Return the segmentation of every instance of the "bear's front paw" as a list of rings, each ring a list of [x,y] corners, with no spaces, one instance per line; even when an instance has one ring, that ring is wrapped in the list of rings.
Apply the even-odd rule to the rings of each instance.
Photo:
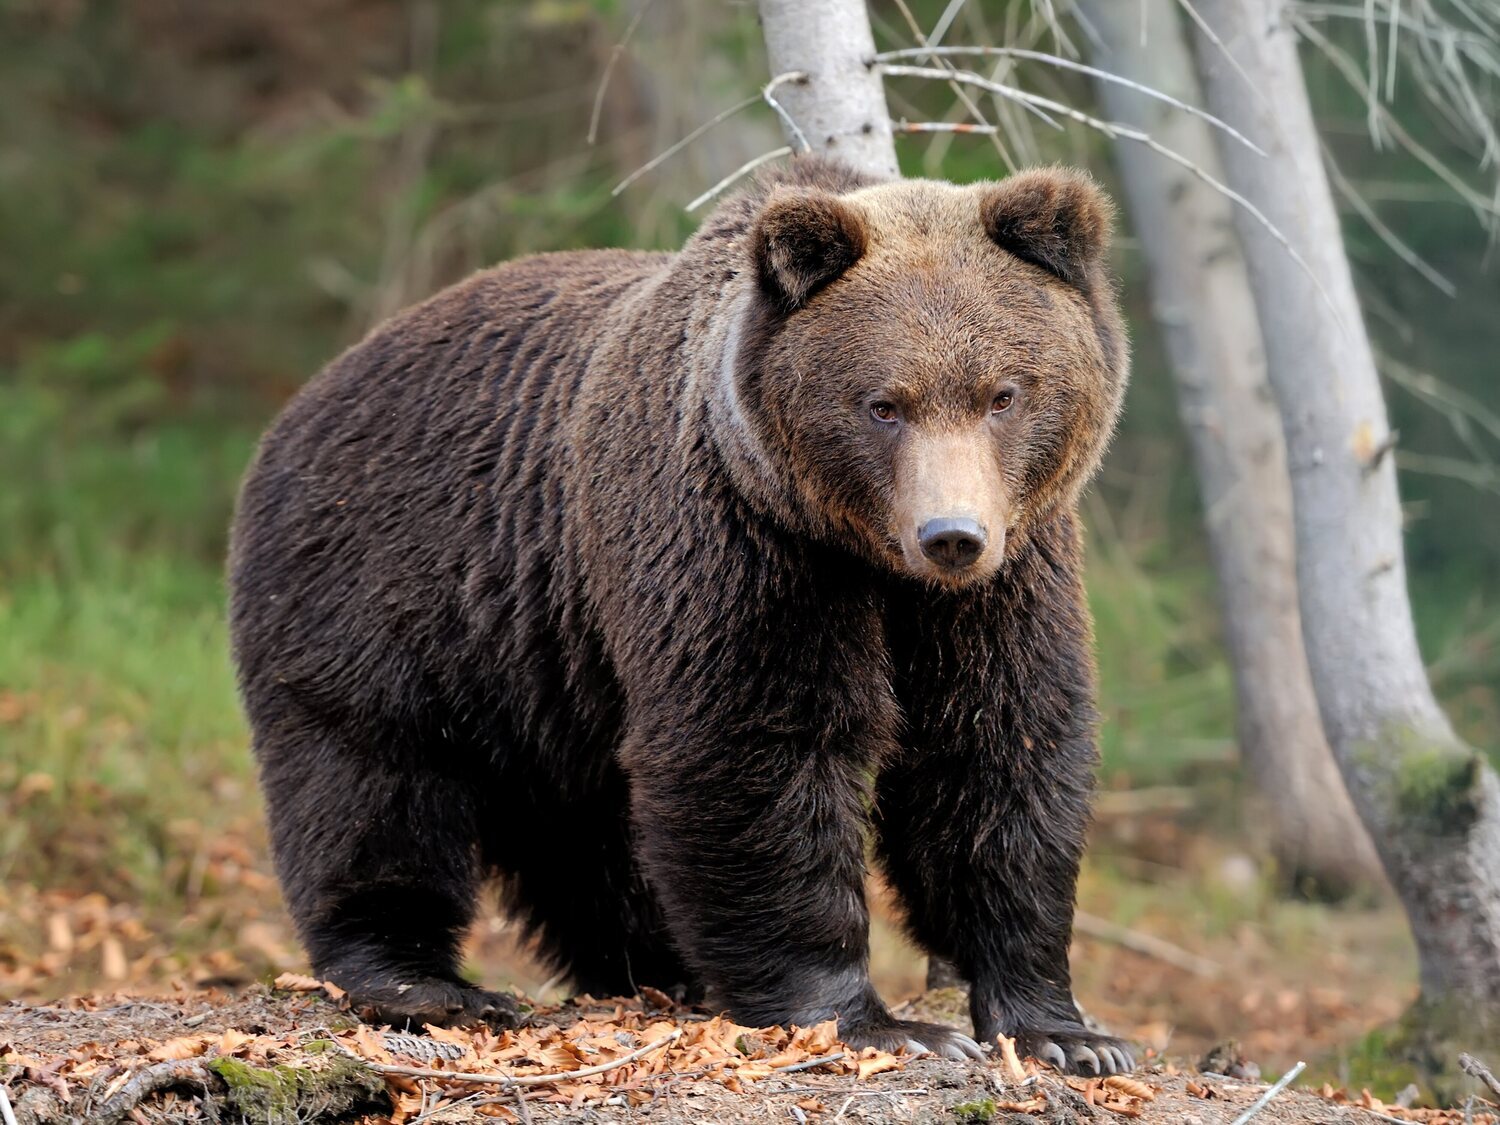
[[[418,1029],[427,1024],[445,1027],[486,1025],[495,1030],[519,1027],[525,1021],[519,1003],[513,995],[489,991],[466,983],[433,978],[408,983],[367,985],[349,989],[349,1008],[366,1023],[386,1024],[399,1029]]]
[[[839,1039],[855,1049],[874,1047],[893,1054],[905,1050],[908,1054],[930,1054],[954,1060],[974,1059],[982,1061],[985,1057],[978,1043],[955,1029],[943,1025],[886,1018],[880,1019],[839,1021]]]
[[[1092,1032],[1079,1025],[1048,1027],[1044,1029],[1021,1029],[1015,1037],[1018,1054],[1033,1057],[1054,1067],[1061,1072],[1094,1075],[1124,1074],[1136,1067],[1132,1049],[1123,1040]]]

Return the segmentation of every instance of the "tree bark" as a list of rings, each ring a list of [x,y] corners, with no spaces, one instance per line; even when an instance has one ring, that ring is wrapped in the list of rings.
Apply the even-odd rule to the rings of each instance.
[[[1231,202],[1189,171],[1138,145],[1121,143],[1113,149],[1132,223],[1147,267],[1156,318],[1163,329],[1183,422],[1190,438],[1221,600],[1224,630],[1236,689],[1238,738],[1247,773],[1260,795],[1274,853],[1292,885],[1336,896],[1380,879],[1378,859],[1344,787],[1323,731],[1304,648],[1296,582],[1291,491],[1281,425],[1267,380],[1260,325],[1243,256],[1233,232]],[[1175,0],[1122,4],[1115,0],[1079,0],[1080,11],[1098,34],[1094,65],[1196,105],[1202,96]],[[1141,129],[1219,179],[1219,162],[1207,123],[1114,82],[1099,81],[1095,88],[1108,117]]]
[[[1472,1030],[1500,1035],[1500,782],[1484,757],[1458,740],[1433,695],[1420,657],[1406,588],[1401,515],[1385,405],[1357,301],[1284,0],[1198,0],[1197,8],[1225,48],[1198,34],[1195,49],[1209,107],[1267,150],[1268,159],[1221,140],[1218,147],[1231,185],[1264,213],[1306,263],[1302,266],[1242,207],[1235,212],[1266,343],[1269,374],[1283,423],[1293,490],[1301,609],[1306,649],[1325,728],[1346,781],[1409,917],[1419,956],[1422,1008],[1431,1013],[1460,1013]]]
[[[800,72],[807,75],[806,82],[780,85],[774,94],[801,131],[812,151],[834,156],[863,171],[882,176],[897,176],[898,170],[892,130],[881,77],[868,63],[876,51],[864,0],[759,0],[759,7],[772,75]],[[789,142],[797,147],[798,137],[789,134]]]

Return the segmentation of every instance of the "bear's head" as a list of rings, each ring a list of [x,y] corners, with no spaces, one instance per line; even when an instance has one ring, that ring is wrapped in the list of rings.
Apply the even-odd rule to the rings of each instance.
[[[765,457],[775,462],[800,518],[901,573],[952,588],[991,577],[1027,531],[1075,500],[1101,458],[1117,416],[1128,372],[1127,351],[1112,284],[1104,264],[1112,222],[1109,202],[1085,175],[1061,170],[1037,170],[996,183],[960,187],[932,181],[897,181],[840,192],[794,183],[772,187],[759,206],[746,242],[759,282],[732,371],[737,410],[744,411]]]

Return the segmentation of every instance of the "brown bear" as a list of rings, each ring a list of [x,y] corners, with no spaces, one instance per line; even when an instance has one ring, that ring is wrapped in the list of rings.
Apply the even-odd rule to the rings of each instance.
[[[1127,347],[1105,263],[1109,204],[1082,174],[1046,169],[983,185],[873,180],[834,163],[805,157],[721,205],[678,253],[578,252],[533,257],[481,272],[381,326],[307,385],[269,430],[242,489],[231,550],[232,636],[286,899],[316,972],[345,988],[362,1017],[396,1024],[515,1023],[517,1002],[461,978],[459,950],[483,878],[498,874],[510,912],[580,990],[611,996],[649,985],[702,999],[749,1025],[808,1024],[835,1017],[848,1043],[978,1056],[976,1043],[952,1028],[895,1020],[869,983],[866,836],[923,947],[953,963],[969,986],[976,1039],[1003,1033],[1059,1067],[1109,1073],[1134,1065],[1124,1043],[1085,1029],[1071,994],[1068,949],[1096,755],[1091,626],[1081,582],[1077,498],[1110,437],[1127,377]]]

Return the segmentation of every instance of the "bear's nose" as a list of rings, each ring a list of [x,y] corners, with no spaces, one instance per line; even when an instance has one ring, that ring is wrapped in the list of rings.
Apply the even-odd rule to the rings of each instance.
[[[932,518],[918,528],[918,542],[924,556],[944,568],[958,570],[972,565],[982,554],[986,541],[986,530],[975,520],[963,517]]]

